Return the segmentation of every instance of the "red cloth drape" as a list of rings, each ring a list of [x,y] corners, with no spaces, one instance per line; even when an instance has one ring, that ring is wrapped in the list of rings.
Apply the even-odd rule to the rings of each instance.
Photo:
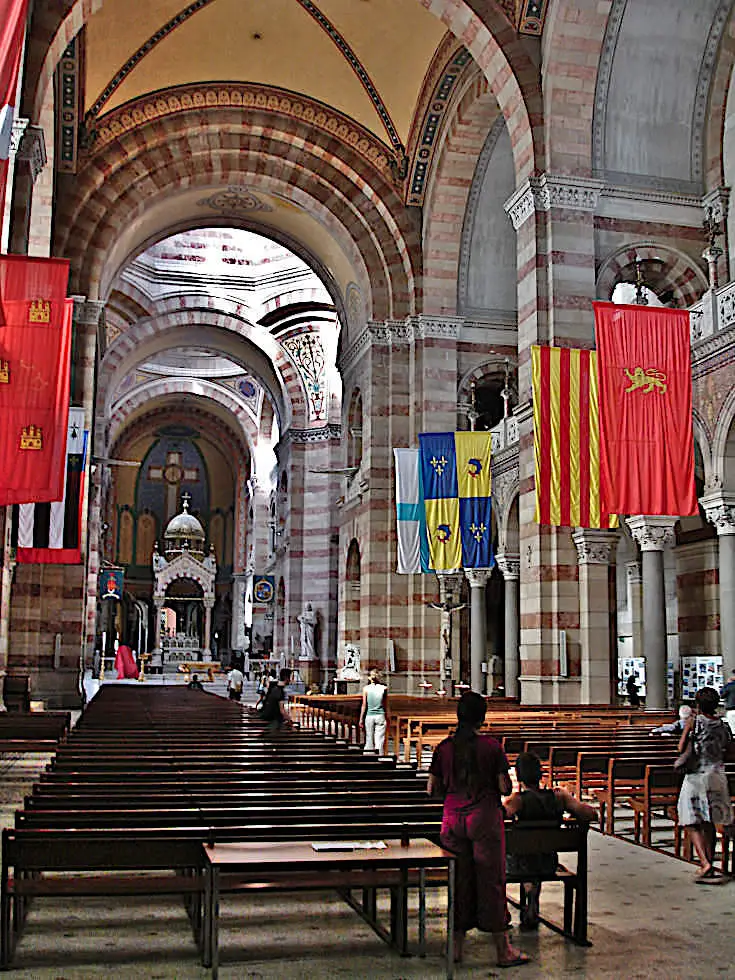
[[[624,514],[687,516],[698,514],[694,477],[691,361],[689,315],[687,311],[606,303],[594,303],[600,391],[600,446],[602,494],[611,511]]]
[[[126,645],[120,644],[117,650],[114,663],[118,679],[137,679],[139,675],[138,669],[130,647]]]
[[[1,256],[0,261],[0,295],[5,322],[0,328],[0,505],[62,500],[66,473],[66,441],[69,399],[72,304],[66,297],[69,264],[66,260],[31,258],[23,256]],[[41,448],[23,448],[23,434],[36,435],[41,429]]]
[[[0,0],[0,226],[2,221],[9,164],[10,141],[15,107],[19,70],[27,21],[28,0]]]

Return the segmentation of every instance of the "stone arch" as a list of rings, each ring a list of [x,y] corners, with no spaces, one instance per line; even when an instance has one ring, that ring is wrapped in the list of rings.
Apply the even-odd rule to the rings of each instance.
[[[222,352],[255,374],[271,398],[278,414],[282,432],[292,424],[307,425],[306,405],[298,374],[278,343],[266,329],[252,325],[239,317],[234,303],[229,304],[232,311],[228,313],[228,302],[218,298],[202,297],[198,306],[171,310],[134,324],[111,344],[104,356],[99,375],[98,390],[105,393],[107,409],[120,380],[135,365],[172,346],[209,346]]]
[[[359,468],[361,464],[363,455],[363,406],[362,393],[359,387],[353,389],[347,413],[347,466]]]
[[[721,486],[728,490],[735,490],[735,386],[729,392],[720,410],[712,443],[712,478],[711,482],[713,486]]]
[[[416,216],[405,209],[393,185],[345,148],[341,157],[325,134],[315,134],[304,123],[263,110],[245,126],[241,109],[218,107],[209,109],[205,118],[198,112],[183,113],[170,120],[170,126],[154,120],[100,150],[79,173],[74,194],[67,200],[54,250],[71,258],[77,287],[91,296],[101,290],[106,268],[117,268],[141,243],[140,239],[169,234],[172,215],[166,211],[166,228],[153,226],[152,221],[162,222],[162,204],[170,210],[172,194],[176,195],[179,216],[187,193],[187,210],[202,217],[197,205],[203,188],[212,187],[212,173],[217,174],[216,186],[248,182],[263,191],[289,197],[308,213],[318,214],[327,231],[351,263],[356,274],[369,268],[372,276],[359,275],[367,296],[373,290],[373,317],[411,314],[420,291],[420,246]],[[267,216],[250,221],[255,229],[268,235]],[[305,145],[298,155],[292,154],[295,141]]]
[[[615,250],[601,262],[597,275],[597,295],[599,299],[609,300],[616,285],[620,282],[635,282],[633,270],[636,256],[640,257],[644,263],[650,263],[657,276],[657,282],[646,283],[660,297],[665,293],[670,295],[669,303],[681,308],[687,308],[697,301],[708,288],[707,278],[697,263],[686,253],[668,244],[648,240],[630,243]]]
[[[345,588],[343,602],[343,632],[342,639],[343,643],[353,643],[359,645],[361,636],[361,553],[359,543],[356,538],[351,538],[347,548],[344,569],[344,578]]]
[[[498,0],[491,0],[483,5],[482,15],[478,14],[470,3],[459,0],[417,0],[443,22],[446,26],[467,48],[490,82],[508,124],[513,144],[518,184],[531,175],[543,158],[542,104],[537,69],[528,54],[524,43]],[[52,84],[55,70],[67,46],[83,27],[88,19],[103,6],[105,0],[74,0],[51,40],[36,79],[32,101],[34,122],[38,120],[47,89]]]
[[[506,355],[497,354],[492,356],[465,373],[458,386],[458,403],[470,404],[472,394],[472,386],[482,387],[484,383],[492,382],[496,384],[502,382],[503,388],[505,384],[506,360],[508,364],[510,391],[517,397],[517,382],[516,378],[517,366],[517,354],[509,351]],[[460,419],[461,423],[466,424],[465,419]]]
[[[705,141],[705,190],[712,190],[725,184],[723,149],[725,138],[725,125],[733,71],[735,63],[735,17],[731,17],[721,41],[709,95],[709,104],[706,118]]]
[[[218,405],[229,413],[236,423],[235,427],[242,448],[254,459],[254,449],[258,441],[258,432],[256,423],[240,398],[230,389],[205,379],[179,378],[172,377],[154,381],[138,386],[127,393],[115,403],[110,419],[107,441],[103,451],[107,451],[107,447],[115,444],[125,431],[128,421],[141,407],[158,399],[184,394],[192,395]]]
[[[701,454],[704,470],[704,481],[706,486],[709,486],[713,478],[713,461],[712,448],[709,433],[706,424],[695,408],[693,412],[693,425],[694,439],[698,447]]]

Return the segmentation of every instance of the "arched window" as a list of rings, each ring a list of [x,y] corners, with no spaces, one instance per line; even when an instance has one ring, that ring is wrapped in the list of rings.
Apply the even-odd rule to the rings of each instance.
[[[347,466],[359,468],[361,464],[363,452],[363,412],[362,397],[360,389],[354,389],[348,411],[348,443]]]

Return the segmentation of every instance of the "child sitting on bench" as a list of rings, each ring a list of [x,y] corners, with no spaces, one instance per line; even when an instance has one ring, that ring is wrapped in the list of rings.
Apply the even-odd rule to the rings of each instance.
[[[597,812],[593,807],[581,802],[564,789],[541,789],[542,768],[540,760],[534,753],[520,753],[516,763],[516,773],[520,789],[506,799],[503,804],[508,817],[521,821],[549,822],[560,825],[566,811],[581,821],[590,822],[597,818]],[[538,880],[523,882],[522,888],[525,893],[525,903],[521,903],[521,929],[537,929],[539,924],[539,903],[541,887],[541,878],[554,876],[558,863],[558,856],[554,851],[547,854],[507,855],[507,874],[527,876],[538,875]]]

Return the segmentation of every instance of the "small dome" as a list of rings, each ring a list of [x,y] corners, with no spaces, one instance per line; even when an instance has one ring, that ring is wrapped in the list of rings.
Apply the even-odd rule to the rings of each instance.
[[[166,545],[166,552],[167,556],[183,550],[191,552],[193,556],[201,559],[204,554],[203,544],[206,536],[203,528],[199,520],[188,512],[188,496],[184,496],[182,503],[182,512],[173,517],[166,529],[164,534]]]

